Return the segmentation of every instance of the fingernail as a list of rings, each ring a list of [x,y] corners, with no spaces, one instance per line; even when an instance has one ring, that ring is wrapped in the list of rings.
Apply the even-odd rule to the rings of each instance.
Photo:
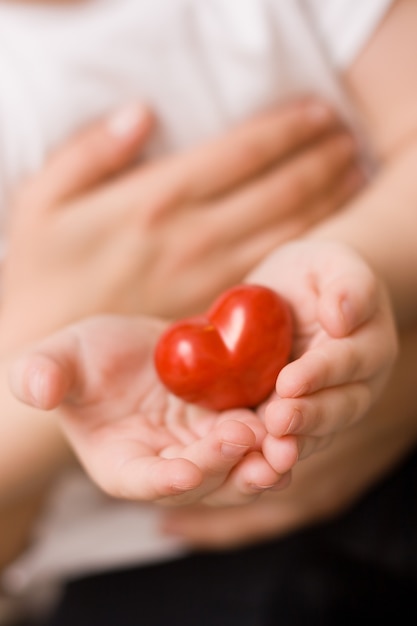
[[[344,296],[340,301],[340,310],[342,318],[345,328],[345,334],[351,331],[353,326],[353,322],[355,311],[353,310],[352,303]]]
[[[294,408],[289,422],[288,427],[284,435],[288,435],[290,434],[297,433],[301,427],[303,423],[303,419],[301,411],[298,408]]]
[[[222,442],[221,447],[221,455],[227,459],[235,459],[241,457],[248,450],[248,446],[241,445],[227,442]]]
[[[196,488],[196,484],[183,484],[173,483],[172,482],[171,487],[174,495],[175,493],[180,494],[186,492],[191,491]]]
[[[310,384],[308,383],[303,383],[298,389],[291,394],[293,398],[300,397],[304,395],[308,395],[310,387]]]
[[[42,370],[38,368],[36,368],[29,373],[28,380],[28,389],[31,400],[34,406],[42,408],[43,404],[45,386],[45,382]]]
[[[143,108],[139,106],[134,106],[130,105],[119,110],[111,114],[107,121],[107,129],[110,134],[117,138],[123,139],[129,137],[140,129],[148,118],[148,112]]]
[[[274,484],[266,485],[250,484],[250,489],[256,492],[262,492],[267,491],[273,489],[276,485],[276,483],[272,483]]]

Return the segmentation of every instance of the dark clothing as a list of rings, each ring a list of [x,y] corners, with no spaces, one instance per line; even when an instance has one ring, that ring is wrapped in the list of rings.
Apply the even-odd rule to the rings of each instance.
[[[343,626],[355,624],[393,624],[398,622],[399,614],[407,616],[407,623],[417,624],[417,452],[363,498],[350,512],[339,519],[280,540],[245,549],[228,552],[197,554],[172,562],[86,577],[69,583],[54,614],[43,626]]]

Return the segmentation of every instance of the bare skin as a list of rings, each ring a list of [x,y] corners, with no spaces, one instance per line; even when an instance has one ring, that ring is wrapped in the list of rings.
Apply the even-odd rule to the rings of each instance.
[[[217,414],[185,403],[171,396],[159,381],[154,368],[153,355],[156,342],[164,326],[156,320],[142,317],[111,316],[91,317],[57,333],[37,346],[12,368],[11,387],[18,398],[32,406],[45,409],[59,408],[57,414],[66,435],[81,462],[94,481],[113,497],[181,504],[201,501],[218,506],[244,503],[253,499],[266,489],[288,487],[291,472],[298,462],[328,445],[334,435],[362,419],[381,391],[396,357],[396,333],[388,299],[382,286],[359,256],[344,245],[300,240],[280,247],[249,278],[280,292],[290,305],[294,316],[293,360],[278,375],[275,395],[255,412],[241,409]]]
[[[415,316],[415,276],[411,270],[417,266],[414,259],[415,191],[413,168],[415,148],[413,141],[416,124],[414,104],[416,100],[414,74],[411,65],[413,41],[409,28],[415,23],[415,4],[401,0],[395,6],[372,42],[350,70],[346,80],[358,102],[371,131],[375,145],[380,151],[384,166],[379,179],[352,206],[347,202],[346,209],[338,218],[328,220],[325,226],[316,229],[313,236],[321,240],[340,238],[357,248],[386,279],[400,325],[404,325],[399,362],[392,381],[396,382],[399,371],[415,371],[415,351],[409,352],[408,346],[415,350],[412,330],[406,332],[405,327],[412,327]],[[396,404],[396,419],[392,418],[392,401],[399,400],[394,385],[388,387],[384,404],[375,408],[366,419],[350,429],[348,436],[338,437],[335,442],[319,455],[314,455],[296,467],[306,469],[293,479],[296,486],[276,495],[288,494],[289,513],[285,532],[311,521],[315,516],[309,506],[321,501],[323,491],[319,479],[313,492],[308,478],[310,466],[312,476],[320,477],[327,467],[327,507],[319,509],[322,517],[340,510],[366,489],[371,482],[389,470],[397,460],[413,446],[416,440],[414,382],[405,375],[402,399],[411,402]],[[375,77],[381,76],[378,69],[380,63],[386,67],[384,55],[389,55],[390,63],[395,49],[395,65],[402,69],[395,75],[395,87],[390,94],[395,93],[399,107],[394,107],[392,101],[380,96],[387,92],[387,74],[383,76],[384,92]],[[176,531],[187,537],[185,515],[181,526],[177,516]],[[392,222],[392,205],[402,210],[396,213],[396,221]],[[347,464],[342,467],[336,460],[343,457]],[[345,469],[348,465],[350,479],[346,481]],[[373,224],[373,228],[364,228],[364,223]],[[404,115],[404,102],[408,106]],[[384,119],[384,125],[376,122]],[[300,496],[304,504],[299,506]],[[199,543],[205,543],[202,535]]]
[[[356,151],[354,143],[330,110],[314,101],[307,100],[265,114],[231,131],[226,135],[187,152],[131,167],[133,161],[151,133],[154,122],[149,112],[138,107],[124,111],[131,128],[111,118],[107,126],[100,124],[73,141],[73,145],[53,157],[41,175],[28,182],[15,200],[9,234],[9,252],[4,269],[4,301],[1,314],[0,341],[3,351],[64,323],[95,312],[144,313],[170,318],[201,310],[224,288],[237,282],[277,244],[298,235],[343,203],[362,183],[360,171],[354,162]],[[26,315],[27,307],[32,309],[31,319]]]
[[[197,151],[172,160],[132,169],[130,165],[152,130],[154,122],[150,113],[140,106],[117,113],[82,132],[63,149],[57,152],[39,175],[28,181],[18,195],[16,214],[12,223],[8,262],[5,269],[0,341],[3,356],[0,362],[0,385],[5,419],[0,421],[1,441],[8,442],[1,456],[0,501],[8,512],[15,506],[23,508],[22,499],[42,492],[57,471],[62,471],[74,458],[52,415],[24,408],[8,391],[9,358],[28,342],[84,315],[101,311],[131,313],[141,312],[140,294],[147,297],[146,306],[154,313],[167,314],[180,300],[165,292],[167,274],[162,272],[148,280],[146,271],[148,258],[139,250],[130,255],[118,254],[130,233],[125,229],[119,234],[113,229],[122,205],[138,225],[143,241],[153,235],[160,246],[165,245],[169,223],[175,232],[177,211],[176,205],[158,221],[136,219],[144,204],[136,205],[137,191],[145,177],[149,186],[159,169],[169,174],[173,190],[188,189],[188,193],[207,195],[205,170],[210,167],[217,172],[219,153],[226,153],[230,159],[236,149],[233,136],[237,133],[239,158],[234,158],[235,168],[228,198],[248,198],[246,213],[251,219],[248,228],[241,219],[241,228],[228,243],[224,225],[216,216],[234,223],[238,209],[231,203],[226,207],[222,196],[213,198],[212,212],[197,211],[207,224],[213,241],[219,240],[219,255],[210,258],[195,246],[193,275],[185,275],[186,281],[195,280],[196,264],[202,274],[211,268],[215,273],[226,245],[235,245],[236,260],[230,274],[205,285],[201,299],[206,300],[225,282],[233,282],[259,256],[266,239],[271,246],[271,224],[278,223],[272,237],[282,238],[278,224],[287,234],[303,232],[313,220],[337,208],[362,184],[362,175],[355,161],[355,147],[331,111],[316,101],[306,101],[286,110],[252,121],[231,135],[211,144],[208,152],[201,147]],[[105,203],[108,220],[113,219],[113,227],[103,239],[103,185],[119,195],[117,204]],[[179,212],[177,229],[194,228],[194,213],[187,204]],[[172,267],[183,281],[184,248],[176,249],[174,236],[172,256],[180,255]],[[248,193],[236,183],[252,171],[257,191]],[[91,237],[84,240],[80,261],[74,253],[79,250],[79,233],[89,221]],[[277,181],[258,175],[271,158],[277,173]],[[193,176],[186,180],[178,164],[193,161]],[[253,217],[258,220],[259,239],[252,245],[248,232],[254,227]],[[258,191],[267,199],[266,214],[259,212]],[[181,305],[184,312],[190,312],[198,304],[186,299]],[[36,512],[28,501],[27,531]],[[150,209],[160,205],[157,184]],[[273,128],[280,140],[271,145],[270,136]],[[275,195],[279,200],[279,212],[274,216]],[[142,275],[143,283],[140,291],[136,274]],[[306,201],[311,208],[312,216],[303,208]],[[108,269],[96,273],[97,264]],[[260,125],[264,130],[263,136],[255,129]],[[172,273],[169,263],[165,270]],[[19,538],[16,549],[22,546]]]

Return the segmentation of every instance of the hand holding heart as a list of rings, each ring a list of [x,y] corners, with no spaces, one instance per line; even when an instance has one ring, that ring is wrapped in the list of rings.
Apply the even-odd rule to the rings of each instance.
[[[218,505],[249,502],[267,488],[287,486],[294,463],[324,446],[333,433],[348,426],[364,414],[383,386],[396,354],[396,337],[390,309],[384,290],[366,264],[350,249],[335,243],[301,241],[284,246],[271,256],[249,277],[250,281],[271,287],[281,293],[290,304],[294,318],[293,359],[278,375],[275,394],[255,411],[242,408],[218,413],[183,401],[168,392],[157,376],[153,362],[155,345],[165,326],[151,318],[114,316],[93,317],[68,327],[41,342],[14,364],[11,371],[11,389],[25,403],[47,410],[58,407],[56,414],[74,450],[93,479],[106,491],[116,497],[181,504],[202,501]]]
[[[29,404],[48,409],[58,406],[60,423],[70,443],[89,474],[103,490],[116,497],[141,500],[157,500],[181,504],[212,498],[213,503],[241,503],[259,495],[260,488],[273,485],[281,479],[265,460],[260,452],[265,429],[254,413],[244,409],[219,414],[183,402],[170,394],[159,380],[153,365],[153,355],[156,342],[164,326],[157,321],[142,317],[109,316],[91,317],[51,336],[16,363],[12,371],[12,388],[18,397]]]
[[[264,408],[264,421],[268,434],[263,443],[263,453],[275,469],[281,468],[279,461],[288,446],[288,436],[296,436],[300,461],[329,444],[334,434],[354,424],[363,417],[378,398],[389,375],[397,355],[397,335],[391,306],[384,286],[361,257],[349,247],[337,242],[308,239],[277,248],[248,278],[277,290],[290,302],[294,316],[294,326],[291,362],[280,371],[276,385],[276,395]]]
[[[206,314],[180,321],[168,328],[158,342],[155,353],[155,362],[158,373],[167,388],[183,400],[219,411],[242,407],[256,407],[270,396],[274,388],[278,374],[290,358],[292,338],[292,319],[289,305],[274,291],[258,285],[239,285],[223,293]]]

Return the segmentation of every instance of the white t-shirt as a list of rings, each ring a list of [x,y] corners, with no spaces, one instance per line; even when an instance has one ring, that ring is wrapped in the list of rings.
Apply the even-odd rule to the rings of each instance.
[[[360,125],[339,81],[340,73],[355,59],[393,0],[220,0],[94,0],[74,6],[46,7],[0,3],[0,216],[5,221],[9,192],[24,175],[39,168],[50,151],[83,124],[123,103],[144,100],[156,111],[161,127],[149,150],[154,154],[183,149],[210,137],[270,105],[301,94],[316,93],[333,103],[354,127]],[[33,583],[112,567],[172,558],[185,552],[179,541],[158,535],[158,510],[150,505],[116,502],[103,495],[79,473],[59,482],[41,521],[32,547],[9,569],[6,581],[10,588],[21,589]]]

